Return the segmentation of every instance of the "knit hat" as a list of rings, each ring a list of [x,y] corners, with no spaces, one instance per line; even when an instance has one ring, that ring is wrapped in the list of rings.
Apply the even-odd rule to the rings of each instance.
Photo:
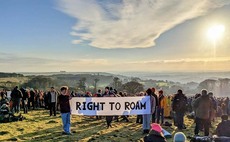
[[[159,124],[155,123],[153,123],[152,125],[151,123],[152,130],[156,131],[157,132],[162,133],[162,128]]]
[[[185,135],[183,135],[185,134],[181,132],[177,132],[174,136],[174,141],[172,142],[186,142],[186,138],[187,139]]]

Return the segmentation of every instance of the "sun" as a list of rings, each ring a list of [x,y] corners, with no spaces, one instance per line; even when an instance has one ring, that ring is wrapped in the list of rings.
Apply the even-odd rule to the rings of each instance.
[[[215,25],[209,28],[207,32],[207,37],[211,40],[215,40],[215,41],[222,37],[225,31],[225,26],[220,24],[221,25]]]

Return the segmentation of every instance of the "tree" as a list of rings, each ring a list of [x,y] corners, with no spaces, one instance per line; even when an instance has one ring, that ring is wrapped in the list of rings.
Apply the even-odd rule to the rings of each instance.
[[[39,89],[45,89],[49,88],[53,86],[57,86],[57,84],[52,78],[41,76],[37,76],[33,78],[26,83],[25,83],[21,86],[26,87],[27,87]]]
[[[142,80],[141,79],[137,77],[133,77],[132,76],[131,81],[137,82]]]
[[[119,80],[121,80],[117,77],[115,77],[113,78],[114,88],[117,88]]]
[[[118,77],[114,77],[113,80],[113,88],[119,90],[122,88],[122,82]]]
[[[97,90],[97,84],[100,80],[97,78],[95,78],[94,81],[94,91],[96,94]]]
[[[79,88],[83,90],[84,91],[86,91],[86,79],[87,78],[83,77],[79,80]]]
[[[122,88],[128,92],[129,93],[133,94],[138,93],[144,90],[144,85],[140,83],[135,81],[130,81],[132,82],[128,82],[122,85]]]

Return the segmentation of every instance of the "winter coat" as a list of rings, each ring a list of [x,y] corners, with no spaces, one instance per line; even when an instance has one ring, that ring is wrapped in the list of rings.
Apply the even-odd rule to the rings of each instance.
[[[51,92],[48,92],[47,97],[48,95],[48,103],[51,103],[51,98],[52,100],[51,96]],[[55,103],[57,103],[58,93],[55,91],[54,90],[55,96]]]
[[[195,116],[198,118],[203,119],[209,119],[210,117],[210,113],[212,106],[211,100],[207,94],[206,96],[202,96],[198,98],[195,100],[194,100],[193,104],[193,108],[195,112]]]
[[[167,102],[166,97],[162,95],[162,96],[159,97],[159,106],[157,107],[165,109],[167,106]]]
[[[156,102],[156,106],[159,106],[159,101],[158,97],[154,92],[152,96],[155,98]]]
[[[181,112],[184,113],[187,109],[187,97],[183,94],[176,94],[173,100],[173,104],[172,105],[173,111],[177,112]]]
[[[156,109],[156,101],[155,97],[151,95],[150,98],[151,110],[151,114],[155,114],[154,113]]]
[[[62,95],[62,94],[58,96],[58,98],[60,106],[60,112],[63,113],[69,113],[70,111],[70,104],[69,99],[70,101],[70,96],[66,95]]]
[[[21,91],[15,88],[11,93],[11,97],[13,101],[19,101],[17,100],[23,97],[23,96]]]
[[[218,124],[216,131],[217,135],[220,136],[230,137],[230,129],[229,131],[230,127],[230,120],[225,120],[227,121],[222,121],[222,122]]]

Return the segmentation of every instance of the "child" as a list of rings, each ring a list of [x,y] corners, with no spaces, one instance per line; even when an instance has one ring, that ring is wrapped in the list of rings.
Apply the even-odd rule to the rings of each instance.
[[[63,134],[70,135],[71,135],[70,128],[70,118],[71,120],[70,105],[69,101],[70,99],[70,95],[68,93],[68,88],[67,86],[63,86],[62,88],[61,86],[61,94],[59,97],[58,95],[58,99],[59,101],[61,114],[63,126],[64,131]]]
[[[162,127],[158,124],[154,123],[150,126],[152,127],[150,133],[146,136],[144,138],[144,142],[167,142],[167,141],[164,136],[162,132]]]

